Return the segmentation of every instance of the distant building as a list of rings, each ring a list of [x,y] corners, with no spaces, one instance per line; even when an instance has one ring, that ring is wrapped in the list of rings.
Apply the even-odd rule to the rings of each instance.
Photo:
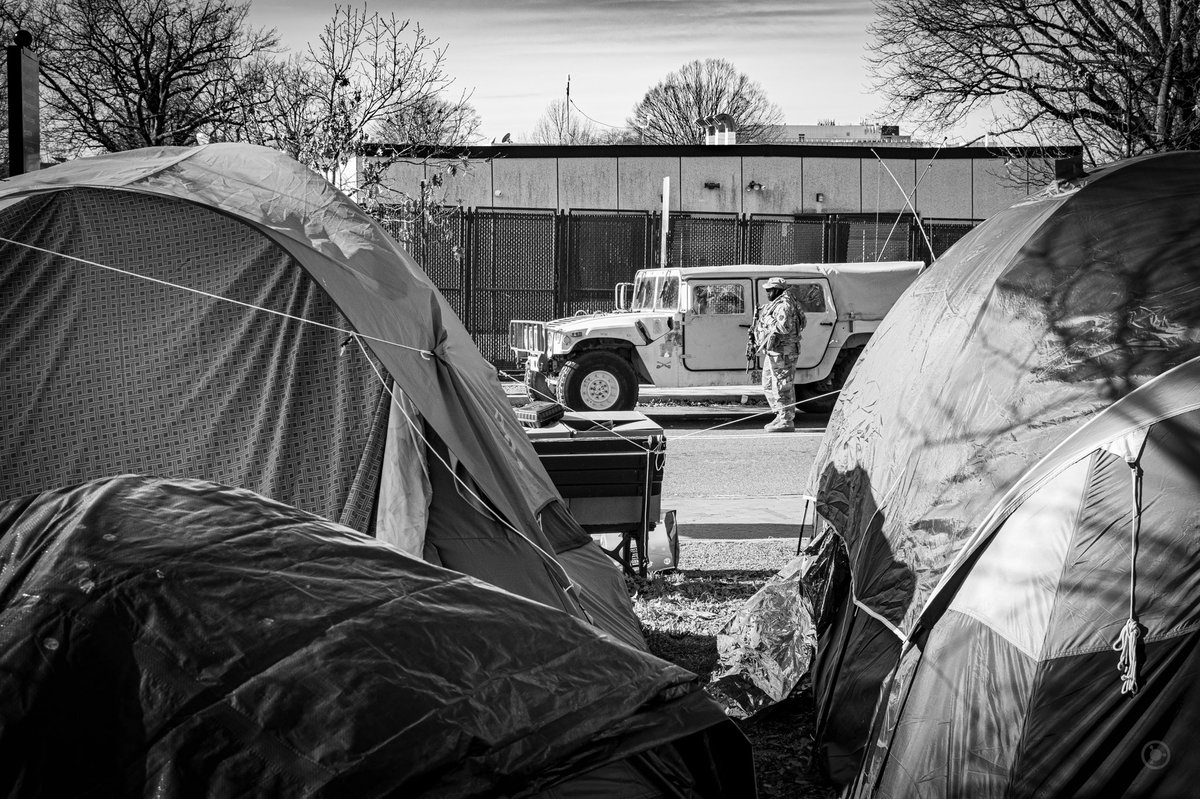
[[[913,141],[911,135],[901,133],[898,125],[868,123],[853,125],[820,124],[812,125],[779,125],[768,128],[763,137],[763,143],[782,144],[837,144],[860,145],[875,143],[890,146],[929,146],[927,142]]]
[[[410,251],[450,302],[484,355],[500,369],[517,369],[507,337],[513,319],[547,319],[612,308],[613,285],[631,280],[636,270],[661,264],[664,230],[668,264],[682,266],[747,263],[766,264],[892,260],[931,260],[944,252],[983,219],[1044,187],[1053,174],[1054,159],[1076,155],[1079,149],[932,147],[865,141],[793,144],[734,143],[720,145],[499,145],[445,150],[384,146],[347,164],[345,189],[357,189],[359,176],[381,174],[383,184],[371,192],[381,221]],[[427,225],[406,204],[418,197],[455,209],[442,224]],[[713,136],[729,133],[714,122]]]
[[[914,213],[928,219],[981,220],[1044,187],[1053,177],[1053,159],[1070,156],[1079,148],[1030,148],[938,147],[914,143],[907,137],[877,141],[856,139],[846,133],[866,135],[872,126],[785,126],[794,130],[842,131],[844,136],[835,143],[806,139],[801,147],[778,142],[711,145],[498,145],[450,150],[408,149],[405,156],[387,164],[377,199],[388,204],[421,195],[422,182],[438,185],[437,201],[466,208],[529,209],[660,212],[664,177],[669,178],[669,208],[673,212],[691,213],[800,215]],[[371,157],[358,157],[347,165],[346,188],[353,189]]]

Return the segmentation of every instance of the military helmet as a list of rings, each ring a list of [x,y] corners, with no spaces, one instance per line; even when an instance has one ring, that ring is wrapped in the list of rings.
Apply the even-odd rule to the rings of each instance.
[[[768,279],[764,284],[764,288],[768,290],[776,288],[782,289],[786,287],[786,282],[784,278],[776,276]]]

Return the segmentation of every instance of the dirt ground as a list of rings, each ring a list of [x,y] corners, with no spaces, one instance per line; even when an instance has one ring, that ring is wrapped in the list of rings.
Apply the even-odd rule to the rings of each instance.
[[[733,612],[794,556],[795,541],[684,541],[680,549],[681,570],[651,578],[628,580],[634,604],[651,652],[696,673],[707,683],[717,663],[716,635]],[[829,799],[838,793],[821,773],[814,755],[814,707],[812,695],[804,684],[787,701],[737,722],[752,744],[760,799]]]

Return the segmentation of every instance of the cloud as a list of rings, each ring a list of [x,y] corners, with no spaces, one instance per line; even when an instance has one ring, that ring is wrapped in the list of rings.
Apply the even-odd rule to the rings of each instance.
[[[572,75],[572,97],[586,113],[606,124],[619,125],[649,87],[692,59],[724,58],[765,87],[771,99],[785,108],[791,121],[811,121],[821,116],[864,117],[876,103],[860,90],[866,76],[861,60],[874,10],[871,0],[487,0],[410,0],[395,9],[398,16],[410,18],[448,47],[446,67],[459,89],[474,89],[473,100],[489,132],[530,129],[551,100],[562,97],[567,74]],[[252,13],[255,23],[278,27],[291,47],[315,38],[332,13],[334,0],[253,0]],[[389,14],[391,9],[371,3],[368,10]]]
[[[441,0],[435,5],[430,3],[428,11],[440,15],[451,14],[464,24],[485,26],[489,30],[521,31],[547,37],[572,40],[589,39],[603,34],[621,40],[657,37],[662,42],[674,37],[699,34],[720,35],[735,41],[744,38],[739,29],[753,27],[768,29],[778,37],[811,35],[839,31],[860,34],[873,15],[872,0],[810,0],[803,2],[776,0],[590,0],[585,2],[557,0],[508,0],[502,4],[477,0]],[[423,2],[408,5],[416,18],[421,18],[420,9]]]

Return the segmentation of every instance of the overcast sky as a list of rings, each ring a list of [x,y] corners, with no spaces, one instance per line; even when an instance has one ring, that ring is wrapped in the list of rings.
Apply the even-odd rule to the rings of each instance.
[[[868,24],[873,14],[869,0],[548,0],[412,0],[402,3],[368,3],[368,10],[411,18],[448,46],[448,70],[459,87],[473,91],[471,101],[482,117],[484,140],[530,132],[549,103],[564,96],[569,74],[573,104],[597,122],[621,127],[647,89],[688,61],[710,57],[725,58],[762,85],[768,97],[783,109],[788,124],[811,124],[830,117],[845,125],[875,118],[882,101],[870,93],[865,62]],[[251,0],[251,23],[278,29],[283,45],[297,51],[316,38],[335,5],[324,0]]]

